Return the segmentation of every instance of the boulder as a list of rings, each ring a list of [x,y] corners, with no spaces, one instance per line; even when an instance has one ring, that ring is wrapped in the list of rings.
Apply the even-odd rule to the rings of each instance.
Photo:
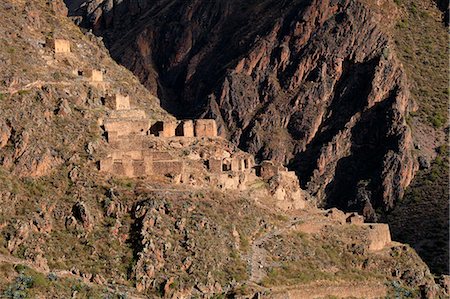
[[[6,125],[8,124],[4,122],[0,122],[0,148],[1,150],[4,146],[5,147],[11,136],[11,130],[10,126]]]
[[[430,163],[429,159],[424,156],[420,156],[418,159],[420,169],[429,169],[431,167],[431,163]]]
[[[72,211],[72,213],[76,220],[80,222],[86,230],[92,228],[92,220],[89,212],[84,202],[78,202],[73,206]]]

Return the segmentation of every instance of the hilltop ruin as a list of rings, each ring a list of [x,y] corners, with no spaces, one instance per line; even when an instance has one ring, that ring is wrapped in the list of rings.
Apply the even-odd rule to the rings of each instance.
[[[106,157],[99,162],[99,168],[102,173],[120,177],[141,178],[160,176],[171,178],[172,182],[188,184],[198,187],[203,184],[226,190],[246,190],[256,183],[261,182],[270,182],[269,192],[277,201],[277,205],[283,209],[296,209],[305,207],[305,195],[300,188],[298,180],[294,172],[290,172],[284,167],[272,161],[264,161],[257,165],[254,156],[238,149],[219,136],[215,120],[211,119],[179,120],[155,120],[148,117],[144,110],[136,108],[131,105],[130,97],[119,93],[105,97],[104,106],[109,109],[108,117],[102,122],[108,144],[108,152]]]
[[[175,158],[169,151],[161,151],[153,148],[152,142],[160,140],[183,140],[191,143],[198,142],[202,139],[221,139],[218,135],[217,126],[214,120],[208,119],[186,120],[171,120],[167,121],[151,120],[142,109],[131,108],[129,96],[117,94],[105,98],[105,106],[111,110],[109,116],[103,123],[110,148],[109,156],[100,162],[100,171],[120,176],[133,177],[141,177],[157,174],[176,176],[183,175],[186,162]],[[254,157],[248,153],[238,152],[231,156],[215,156],[209,155],[203,159],[202,163],[211,174],[219,174],[225,172],[248,172],[254,173]]]

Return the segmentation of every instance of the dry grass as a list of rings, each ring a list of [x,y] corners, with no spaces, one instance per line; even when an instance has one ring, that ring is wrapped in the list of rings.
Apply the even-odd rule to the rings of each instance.
[[[440,128],[446,125],[448,121],[448,100],[449,96],[448,77],[449,62],[448,57],[448,37],[445,25],[442,21],[442,14],[435,6],[433,1],[396,0],[395,2],[402,8],[403,15],[395,27],[394,32],[394,36],[397,52],[406,70],[411,88],[413,98],[419,104],[419,110],[416,115],[423,121],[431,124],[436,128]]]
[[[449,195],[449,188],[448,173],[449,163],[448,156],[449,154],[447,146],[442,146],[439,150],[439,155],[432,163],[431,168],[427,170],[423,170],[418,173],[411,186],[408,188],[402,203],[387,217],[394,239],[406,243],[411,244],[417,251],[421,257],[429,266],[432,272],[436,274],[449,274],[448,264],[449,254],[448,242],[449,238],[449,217],[448,201]],[[420,230],[416,229],[420,226]]]

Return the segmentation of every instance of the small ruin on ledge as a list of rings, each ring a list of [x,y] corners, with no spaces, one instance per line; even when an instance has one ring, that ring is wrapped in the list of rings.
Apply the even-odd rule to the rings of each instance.
[[[71,52],[70,43],[68,40],[56,38],[50,38],[46,40],[46,46],[51,47],[54,51],[55,54],[60,54],[69,53]]]

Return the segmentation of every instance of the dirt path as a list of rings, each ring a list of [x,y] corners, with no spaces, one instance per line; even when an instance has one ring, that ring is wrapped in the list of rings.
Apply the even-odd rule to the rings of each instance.
[[[265,269],[267,269],[268,265],[266,260],[267,256],[267,251],[262,247],[264,243],[274,237],[284,233],[292,229],[296,229],[296,225],[309,220],[312,216],[305,215],[304,217],[297,217],[291,220],[284,226],[278,229],[274,229],[258,238],[253,242],[248,259],[250,275],[249,283],[254,285],[258,290],[258,288],[263,292],[271,295],[261,295],[257,298],[294,299],[302,299],[325,298],[330,296],[334,296],[338,298],[385,298],[387,292],[387,288],[383,281],[363,282],[340,281],[340,282],[327,281],[291,286],[276,287],[268,289],[263,287],[259,284],[266,275]]]
[[[376,281],[372,282],[363,282],[359,283],[355,282],[320,282],[283,288],[277,288],[271,289],[272,293],[266,297],[262,295],[260,298],[287,299],[306,299],[325,298],[330,296],[334,296],[338,298],[364,298],[366,299],[385,298],[387,293],[387,287],[381,282]]]
[[[14,94],[19,92],[20,91],[27,91],[36,88],[40,88],[45,85],[61,85],[66,86],[73,85],[75,81],[69,82],[71,81],[44,81],[38,80],[31,83],[25,85],[21,87],[13,86],[9,88],[6,90],[0,90],[0,93],[7,93],[11,95],[15,95]]]
[[[295,219],[291,220],[288,224],[281,228],[273,230],[263,235],[252,243],[251,250],[248,260],[250,272],[250,276],[249,281],[256,284],[260,282],[266,276],[266,272],[263,270],[267,267],[266,258],[267,254],[265,249],[261,247],[266,241],[285,232],[289,230],[296,224],[302,221],[302,219],[296,217]]]

